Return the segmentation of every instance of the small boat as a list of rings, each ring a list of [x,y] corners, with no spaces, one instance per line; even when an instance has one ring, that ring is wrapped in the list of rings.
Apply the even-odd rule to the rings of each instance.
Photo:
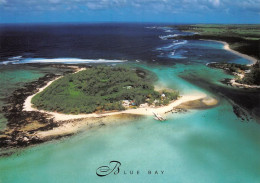
[[[154,116],[154,118],[155,120],[164,121],[167,119],[163,117],[157,113],[153,112]]]

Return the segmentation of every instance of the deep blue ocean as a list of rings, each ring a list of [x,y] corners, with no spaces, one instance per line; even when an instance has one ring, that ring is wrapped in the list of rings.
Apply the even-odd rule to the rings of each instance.
[[[43,60],[46,59],[59,59],[58,61],[62,63],[64,58],[68,59],[72,62],[98,62],[97,59],[107,60],[122,60],[152,63],[153,62],[164,64],[196,62],[207,62],[230,61],[235,60],[243,63],[247,62],[232,54],[216,48],[216,44],[206,45],[201,44],[206,41],[193,41],[169,39],[180,35],[193,34],[179,31],[166,25],[150,24],[59,24],[52,24],[38,25],[22,24],[20,25],[0,25],[0,61],[5,64],[10,63],[16,64],[19,63],[42,62],[58,62],[55,60]]]

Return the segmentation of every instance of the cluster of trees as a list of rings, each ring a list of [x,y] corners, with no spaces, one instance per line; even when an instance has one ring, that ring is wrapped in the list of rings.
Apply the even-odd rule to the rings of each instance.
[[[239,73],[241,70],[244,71],[249,69],[249,66],[240,64],[230,63],[232,64],[228,64],[227,67],[227,69],[228,67],[231,72],[235,72]]]
[[[226,71],[240,73],[244,74],[244,77],[241,79],[237,79],[237,82],[244,84],[253,85],[260,85],[260,63],[258,60],[258,62],[251,66],[239,64],[231,63],[213,63],[209,64],[209,66],[226,70]],[[245,72],[245,71],[249,71],[250,72]]]
[[[96,111],[109,110],[124,110],[121,101],[124,100],[131,100],[138,106],[139,104],[144,103],[150,98],[150,101],[161,98],[161,94],[154,90],[153,82],[154,81],[149,72],[143,70],[140,73],[140,69],[136,69],[125,67],[98,66],[73,74],[69,74],[54,82],[42,92],[33,97],[32,102],[38,109],[42,109],[50,111],[55,111],[65,113],[71,113],[75,114],[82,113],[91,113]],[[178,98],[169,94],[169,102],[172,98]]]
[[[149,100],[148,98],[148,104],[150,105],[154,104],[156,106],[166,105],[169,104],[170,101],[175,100],[179,97],[179,91],[171,90],[172,91],[166,90],[164,90],[160,92],[160,97],[155,98],[152,96],[148,96]]]
[[[234,72],[241,73],[241,71],[249,70],[250,68],[249,66],[240,64],[232,63],[210,63],[209,66],[217,68],[223,69],[230,72]]]
[[[251,67],[250,72],[245,74],[244,78],[240,81],[242,83],[252,85],[260,85],[260,62],[258,61],[257,63],[252,66]]]

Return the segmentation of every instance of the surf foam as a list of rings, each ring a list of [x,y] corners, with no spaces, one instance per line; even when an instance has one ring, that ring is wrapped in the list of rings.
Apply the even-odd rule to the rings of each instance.
[[[167,39],[179,36],[181,34],[170,34],[168,35],[163,36],[161,35],[158,37],[163,40],[167,40]]]
[[[15,60],[5,61],[1,63],[4,64],[18,64],[35,63],[60,63],[69,64],[86,63],[118,63],[125,62],[128,60],[119,60],[113,59],[115,60],[103,59],[89,59],[71,58],[49,58],[51,59],[43,58],[27,58],[25,59],[19,60]]]

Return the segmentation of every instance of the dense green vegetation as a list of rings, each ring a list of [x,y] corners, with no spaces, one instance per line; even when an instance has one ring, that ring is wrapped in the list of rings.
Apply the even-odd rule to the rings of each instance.
[[[250,66],[240,64],[232,63],[210,63],[208,66],[216,68],[219,68],[227,71],[233,73],[233,72],[240,73],[245,73],[243,72],[250,69]]]
[[[236,79],[236,81],[242,84],[255,85],[260,85],[260,65],[259,60],[257,63],[251,66],[244,65],[232,63],[210,63],[208,66],[225,70],[231,73],[236,73],[244,75],[244,77],[242,78],[238,77],[238,79]]]
[[[226,37],[227,35],[231,37],[238,37],[250,40],[260,40],[260,25],[233,25],[213,24],[196,24],[194,25],[180,25],[179,27],[183,29],[184,30],[188,30],[193,32],[197,32],[203,35],[208,35],[221,36],[225,35]]]
[[[238,82],[251,85],[260,85],[260,65],[259,60],[257,63],[252,66],[251,65],[250,72],[248,73],[246,73],[243,79],[239,81]]]
[[[260,52],[259,54],[260,46],[260,25],[232,25],[212,24],[197,24],[193,25],[182,25],[174,26],[181,30],[186,31],[199,33],[191,36],[182,36],[182,38],[189,39],[211,39],[215,40],[224,41],[228,43],[230,45],[231,49],[233,49],[242,53],[252,56],[256,58],[260,58]],[[175,39],[181,38],[179,37],[175,37]]]
[[[122,100],[130,100],[134,106],[137,106],[148,101],[155,104],[160,103],[159,105],[169,103],[169,101],[178,98],[178,92],[168,92],[162,100],[161,93],[154,90],[154,75],[146,70],[123,67],[98,66],[73,74],[69,74],[54,82],[42,92],[33,97],[32,102],[36,108],[52,111],[77,114],[80,113],[91,113],[97,111],[120,110],[124,110],[122,104]],[[154,103],[154,99],[159,102]]]

